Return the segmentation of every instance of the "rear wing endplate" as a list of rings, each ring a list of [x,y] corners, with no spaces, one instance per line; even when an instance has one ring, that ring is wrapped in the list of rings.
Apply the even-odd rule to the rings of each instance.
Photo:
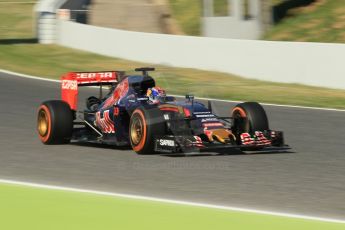
[[[118,83],[119,72],[115,71],[101,71],[99,72],[70,72],[66,74],[61,77],[61,90],[62,100],[69,104],[70,108],[75,111],[77,110],[78,96],[78,86],[93,86],[106,85],[110,85]]]

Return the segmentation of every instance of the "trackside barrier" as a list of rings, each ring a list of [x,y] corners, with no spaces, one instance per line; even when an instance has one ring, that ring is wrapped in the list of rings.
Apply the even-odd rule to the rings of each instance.
[[[34,9],[36,24],[36,35],[38,39],[39,43],[48,44],[54,43],[56,38],[56,13],[60,6],[64,4],[67,0],[39,0],[35,5]]]
[[[136,32],[105,28],[65,21],[57,21],[57,44],[108,56],[149,63],[180,67],[193,68],[223,72],[254,79],[286,83],[293,83],[332,88],[345,89],[345,44],[308,43],[298,42],[279,42],[214,38],[157,34]]]

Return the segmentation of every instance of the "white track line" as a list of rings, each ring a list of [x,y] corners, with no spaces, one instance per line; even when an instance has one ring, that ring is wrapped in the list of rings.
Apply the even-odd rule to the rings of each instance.
[[[345,112],[345,109],[326,108],[316,107],[297,106],[295,105],[285,105],[266,103],[260,103],[260,104],[268,106],[281,107],[291,108],[306,109],[317,110],[330,111]],[[14,75],[20,77],[31,79],[46,81],[55,82],[61,82],[58,80],[51,79],[47,78],[49,77],[45,78],[24,74],[15,72],[2,69],[0,69],[0,72],[7,74]],[[209,100],[221,102],[238,103],[244,102],[242,101],[226,100],[220,99],[206,98],[202,97],[196,97],[196,99],[205,100]],[[179,97],[183,97],[185,96],[177,95],[173,95],[172,96]]]
[[[50,79],[48,77],[44,78],[45,77],[40,77],[24,74],[15,72],[2,69],[0,69],[0,72],[11,75],[17,76],[19,77],[31,79],[45,81],[56,82],[60,82],[60,80]]]
[[[152,197],[136,195],[109,192],[92,190],[83,189],[67,187],[58,186],[26,182],[12,180],[0,179],[0,183],[7,184],[25,186],[29,187],[63,191],[72,192],[86,193],[90,194],[107,196],[123,198],[142,200],[182,205],[215,209],[219,209],[223,210],[243,212],[276,216],[283,217],[294,218],[308,220],[327,222],[338,223],[345,224],[345,220],[336,219],[319,217],[302,215],[285,213],[268,211],[253,209],[241,208],[237,207],[216,205],[209,204],[184,201],[168,199]]]

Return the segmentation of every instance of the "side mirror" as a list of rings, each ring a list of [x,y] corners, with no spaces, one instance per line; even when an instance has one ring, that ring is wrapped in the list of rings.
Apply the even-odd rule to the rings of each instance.
[[[210,100],[208,100],[208,109],[212,114],[213,111],[212,104]]]
[[[192,101],[194,100],[194,95],[187,94],[185,97],[187,100]]]

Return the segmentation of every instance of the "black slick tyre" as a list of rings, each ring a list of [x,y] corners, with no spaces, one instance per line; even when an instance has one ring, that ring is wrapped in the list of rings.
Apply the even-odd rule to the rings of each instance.
[[[160,136],[165,134],[165,122],[163,117],[163,113],[157,108],[147,108],[141,107],[134,110],[132,114],[130,119],[129,130],[129,137],[132,148],[136,153],[141,154],[153,154],[154,152],[155,141],[154,138],[156,136]]]
[[[263,107],[259,103],[255,102],[247,102],[236,105],[232,111],[232,116],[234,119],[233,127],[232,129],[235,134],[238,138],[238,145],[240,142],[239,135],[242,133],[248,133],[254,135],[256,131],[262,131],[269,130],[269,124],[267,116],[265,111]],[[241,148],[241,150],[259,150],[263,147],[244,147],[246,148]]]
[[[242,133],[244,132],[248,133],[253,134],[257,131],[264,131],[269,129],[269,125],[268,120],[266,113],[264,109],[259,103],[255,102],[244,102],[246,103],[241,103],[235,106],[232,111],[232,116],[234,120],[235,131],[238,131]],[[244,122],[236,124],[237,120],[236,119],[241,120],[239,119],[243,118]]]
[[[71,139],[72,135],[73,127],[73,112],[67,103],[63,101],[59,100],[53,100],[49,101],[46,101],[41,104],[38,109],[37,116],[37,127],[38,135],[43,144],[62,144],[69,143]]]

